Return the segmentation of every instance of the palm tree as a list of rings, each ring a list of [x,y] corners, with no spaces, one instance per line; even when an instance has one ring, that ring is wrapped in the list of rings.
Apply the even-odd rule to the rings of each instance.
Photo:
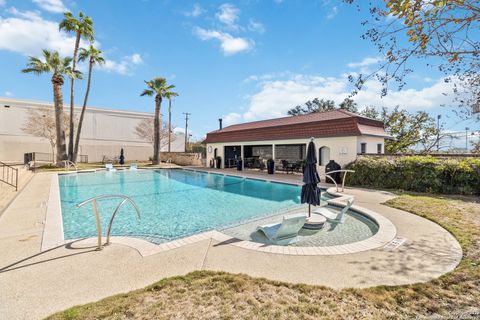
[[[166,95],[167,100],[168,98],[169,103],[169,107],[168,111],[169,115],[168,122],[168,152],[172,151],[171,150],[171,130],[172,132],[171,123],[171,102],[172,98],[178,96],[178,93],[172,92],[168,92]]]
[[[85,16],[83,12],[79,12],[79,19],[75,18],[71,12],[66,12],[64,15],[65,19],[60,22],[59,26],[59,30],[63,30],[67,32],[75,32],[75,41],[73,57],[72,70],[75,71],[76,69],[77,56],[80,43],[80,39],[83,38],[93,42],[94,35],[93,20],[89,16]],[[70,161],[76,161],[73,157],[74,123],[73,119],[74,111],[74,83],[75,79],[71,78],[70,99],[70,127],[68,149],[68,153]]]
[[[62,166],[62,161],[67,159],[64,122],[63,113],[63,100],[62,87],[64,83],[64,76],[67,76],[72,79],[82,79],[82,73],[73,69],[69,66],[73,59],[69,57],[62,58],[57,51],[53,51],[43,50],[43,57],[45,61],[35,57],[30,56],[29,61],[26,68],[21,71],[24,73],[33,73],[37,75],[40,75],[44,73],[52,73],[51,81],[53,85],[53,94],[55,110],[56,140],[56,148],[57,152],[56,157],[56,162],[57,166]]]
[[[165,78],[158,77],[149,81],[145,81],[148,88],[144,90],[141,94],[141,96],[155,96],[155,106],[154,129],[154,152],[152,164],[157,165],[160,163],[160,124],[161,126],[160,117],[161,105],[162,99],[168,97],[168,96],[172,97],[174,93],[171,90],[176,87],[173,85],[168,85]]]
[[[80,48],[79,61],[84,61],[88,59],[89,63],[88,75],[87,86],[80,117],[78,124],[77,131],[75,138],[75,142],[72,159],[75,163],[77,157],[82,126],[85,112],[89,95],[90,88],[91,84],[91,79],[93,67],[96,64],[103,64],[105,61],[102,55],[102,51],[98,50],[91,43],[88,49]]]

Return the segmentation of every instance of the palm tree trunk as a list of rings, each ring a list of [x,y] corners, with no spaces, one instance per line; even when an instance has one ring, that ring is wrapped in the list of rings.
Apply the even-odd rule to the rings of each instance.
[[[161,96],[157,95],[155,99],[156,106],[155,108],[154,129],[154,146],[153,165],[157,165],[160,164],[160,116],[161,100],[162,100]]]
[[[65,134],[64,124],[63,109],[63,96],[62,91],[63,79],[53,76],[52,78],[54,99],[55,111],[56,133],[56,147],[57,151],[56,158],[56,165],[59,167],[63,165],[62,161],[67,159],[66,147]]]
[[[93,66],[93,62],[94,61],[90,60],[89,67],[88,75],[88,79],[86,91],[83,104],[81,113],[77,129],[77,133],[75,137],[75,142],[73,154],[73,162],[76,162],[77,157],[78,153],[80,136],[81,134],[81,130],[83,123],[84,116],[88,99],[91,82],[91,78]]]
[[[73,158],[74,136],[74,84],[75,80],[72,77],[71,82],[70,95],[71,93],[70,102],[70,129],[69,133],[68,152],[69,160],[75,163],[75,159]],[[72,66],[72,70],[75,71],[76,67],[76,62],[81,34],[78,30],[76,36]]]
[[[170,154],[171,150],[171,100],[169,97],[169,112],[168,129],[168,151]]]

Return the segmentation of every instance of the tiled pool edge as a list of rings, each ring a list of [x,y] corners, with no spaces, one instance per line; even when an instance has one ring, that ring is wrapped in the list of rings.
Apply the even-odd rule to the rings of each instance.
[[[174,249],[201,241],[211,239],[245,249],[277,254],[296,255],[335,255],[355,253],[380,248],[395,238],[396,234],[396,228],[391,221],[379,214],[371,210],[353,205],[352,210],[368,217],[375,221],[379,228],[376,234],[369,238],[361,241],[348,244],[324,247],[289,247],[272,245],[237,239],[216,230],[209,231],[160,244],[155,244],[146,240],[125,236],[111,236],[111,242],[117,244],[128,246],[138,251],[143,257]],[[58,173],[52,173],[49,198],[47,205],[46,216],[41,248],[42,252],[74,241],[80,244],[96,244],[97,238],[95,237],[78,240],[69,240],[65,241],[63,231]],[[344,207],[344,202],[349,196],[338,192],[333,188],[329,188],[327,192],[339,197],[328,201],[331,204]],[[258,179],[265,181],[269,180]]]

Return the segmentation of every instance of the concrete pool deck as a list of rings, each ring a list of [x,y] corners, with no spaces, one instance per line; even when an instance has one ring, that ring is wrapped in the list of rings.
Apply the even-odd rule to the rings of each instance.
[[[50,190],[51,173],[38,173],[4,212],[0,219],[0,308],[0,319],[36,319],[77,304],[95,301],[108,296],[141,288],[165,277],[184,274],[197,270],[209,270],[239,273],[281,281],[329,286],[334,288],[365,287],[380,285],[396,285],[428,281],[454,269],[463,255],[460,246],[450,233],[431,221],[381,204],[394,196],[389,193],[357,189],[346,189],[345,194],[356,195],[356,202],[359,206],[379,213],[393,223],[397,229],[396,237],[406,242],[394,250],[389,247],[342,255],[288,255],[257,251],[236,246],[229,241],[219,241],[211,237],[149,255],[142,256],[136,249],[113,241],[112,245],[99,252],[87,241],[72,242],[41,252],[42,239]],[[274,179],[286,182],[298,181],[302,177],[277,174]],[[249,172],[240,174],[244,176],[263,177],[259,173]]]

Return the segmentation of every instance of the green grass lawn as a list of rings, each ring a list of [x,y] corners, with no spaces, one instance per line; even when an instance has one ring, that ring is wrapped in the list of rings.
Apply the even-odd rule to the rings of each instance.
[[[259,319],[396,319],[412,319],[418,316],[472,314],[477,315],[468,319],[480,318],[480,203],[471,198],[461,198],[414,195],[402,195],[385,203],[393,207],[414,213],[436,222],[451,232],[459,241],[464,251],[463,259],[457,268],[450,273],[427,283],[401,286],[382,286],[365,289],[350,289],[336,290],[320,286],[296,285],[241,275],[204,271],[194,272],[184,276],[164,279],[146,288],[110,297],[94,303],[74,307],[49,317],[49,319]]]

